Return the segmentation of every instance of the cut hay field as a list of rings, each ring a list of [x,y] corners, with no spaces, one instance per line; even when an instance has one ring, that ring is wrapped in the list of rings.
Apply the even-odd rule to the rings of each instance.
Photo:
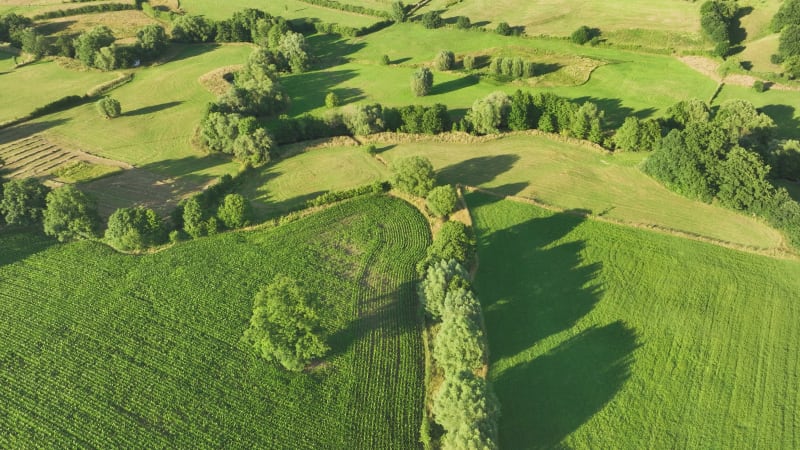
[[[800,290],[800,262],[758,256],[682,239],[551,212],[532,206],[471,193],[466,197],[477,226],[480,265],[474,285],[483,304],[491,354],[491,377],[503,408],[500,423],[500,443],[503,448],[795,448],[800,447],[800,362],[797,294]]]
[[[571,98],[594,101],[607,111],[611,123],[621,123],[625,116],[633,114],[643,117],[659,115],[669,106],[682,99],[694,98],[709,99],[717,84],[672,57],[631,52],[610,48],[580,47],[563,40],[505,37],[494,34],[446,29],[428,30],[417,24],[399,24],[361,38],[349,40],[338,40],[325,36],[313,36],[309,41],[316,54],[338,64],[330,64],[325,69],[285,77],[283,83],[294,101],[290,113],[295,115],[310,111],[321,113],[324,109],[324,96],[329,89],[338,92],[346,102],[377,102],[393,106],[401,105],[442,103],[456,109],[469,107],[477,99],[497,90],[512,92],[519,88],[528,88],[533,91],[550,90]],[[536,79],[526,83],[500,83],[488,77],[478,77],[460,71],[434,72],[434,85],[430,96],[414,97],[409,88],[410,75],[420,65],[430,64],[441,49],[452,50],[459,59],[465,54],[488,56],[498,54],[500,48],[506,56],[523,56],[535,62],[546,63],[549,72],[542,77],[552,81],[537,85]],[[385,54],[394,63],[389,66],[379,66],[380,57]],[[589,75],[583,73],[591,60],[599,67]]]
[[[38,135],[32,135],[12,142],[0,144],[0,159],[3,163],[3,171],[11,178],[20,178],[31,177],[42,178],[51,175],[58,177],[66,176],[65,182],[71,177],[76,182],[99,177],[118,170],[125,166],[114,161],[102,161],[81,152],[65,148],[57,143],[51,142]],[[80,163],[84,170],[77,170]],[[87,171],[91,163],[92,169]],[[65,173],[71,172],[70,176]]]
[[[407,156],[422,155],[431,160],[441,182],[460,183],[485,188],[504,195],[512,195],[536,200],[563,209],[579,209],[609,219],[639,226],[655,226],[755,248],[771,250],[783,247],[783,239],[780,233],[757,220],[723,208],[690,200],[671,192],[643,173],[637,166],[646,154],[610,154],[540,136],[507,136],[500,139],[474,144],[443,143],[432,140],[390,146],[379,155],[390,163]]]
[[[411,281],[430,238],[425,219],[410,205],[385,196],[359,198],[273,230],[228,233],[181,244],[156,254],[138,256],[121,255],[96,242],[56,244],[36,234],[19,231],[0,234],[0,315],[5,325],[0,342],[0,448],[134,447],[139,448],[416,448],[424,394],[421,331]],[[320,313],[332,350],[321,365],[307,373],[289,373],[255,356],[240,340],[251,316],[254,292],[280,272],[298,278],[321,303]]]
[[[85,31],[98,26],[106,26],[110,28],[117,39],[135,39],[137,30],[149,24],[160,24],[160,22],[137,10],[125,10],[108,12],[84,14],[43,20],[37,23],[37,28],[41,33],[54,36],[63,35],[75,36]]]
[[[314,5],[297,0],[271,0],[267,2],[260,0],[227,0],[223,2],[216,0],[181,0],[180,5],[183,10],[191,14],[203,15],[212,19],[225,19],[230,17],[233,12],[246,8],[254,8],[262,10],[276,16],[281,16],[287,19],[310,19],[330,23],[334,23],[357,28],[368,26],[384,19]]]
[[[3,107],[0,111],[0,122],[10,120],[27,115],[37,108],[63,97],[70,95],[83,95],[93,87],[112,80],[116,78],[117,74],[94,71],[78,71],[70,70],[60,67],[56,62],[48,61],[37,62],[14,69],[12,63],[13,57],[10,53],[0,52],[0,66],[3,71],[0,75],[0,103]]]

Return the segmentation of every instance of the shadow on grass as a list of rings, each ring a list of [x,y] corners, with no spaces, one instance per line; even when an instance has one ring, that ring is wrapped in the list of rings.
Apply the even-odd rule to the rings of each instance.
[[[146,115],[152,113],[158,112],[164,110],[177,106],[183,103],[182,101],[173,101],[140,108],[124,113],[123,112],[123,116],[135,116]]]
[[[6,225],[0,225],[0,263],[0,267],[14,263],[25,259],[58,243],[52,238],[47,237],[43,234],[41,224],[28,227],[10,227]],[[0,284],[2,284],[2,278],[0,278]]]
[[[55,120],[33,122],[28,122],[13,126],[0,130],[0,145],[6,144],[18,140],[26,138],[51,128],[68,122],[68,119],[57,119]]]
[[[75,20],[65,20],[67,21],[55,22],[51,22],[40,25],[34,27],[37,32],[45,36],[50,36],[62,32],[66,30],[73,25],[78,22]]]
[[[772,105],[768,105],[758,108],[773,119],[778,127],[778,137],[796,139],[800,138],[800,121],[795,115],[796,110],[792,106],[781,104],[776,104]]]
[[[494,382],[495,390],[501,400],[503,415],[500,426],[501,444],[506,448],[554,448],[611,401],[629,378],[633,361],[633,353],[639,346],[636,332],[620,320],[601,327],[593,326],[568,339],[549,352],[529,362],[515,366],[501,374]]]
[[[511,169],[520,158],[518,155],[510,154],[487,156],[472,158],[440,169],[437,174],[437,178],[444,183],[455,184],[459,183],[474,186],[479,186],[485,183],[493,181],[495,178]]]
[[[612,400],[629,376],[635,349],[640,345],[635,331],[620,321],[577,331],[549,351],[538,356],[526,358],[545,339],[569,330],[594,309],[603,294],[596,279],[602,267],[600,263],[587,264],[582,257],[585,245],[583,241],[563,239],[584,222],[586,211],[576,210],[528,219],[506,228],[479,235],[480,268],[475,285],[484,306],[484,315],[493,362],[518,357],[519,362],[497,374],[490,374],[502,406],[503,413],[500,424],[501,442],[505,448],[554,448]],[[471,208],[488,207],[499,200],[486,194],[472,193],[466,198]]]
[[[354,103],[365,99],[365,96],[363,90],[359,88],[338,88],[332,90],[338,97],[340,101],[340,105],[344,105],[350,103]]]
[[[573,99],[578,103],[589,102],[595,103],[599,109],[605,112],[605,126],[610,127],[615,129],[621,126],[626,118],[630,116],[634,116],[641,120],[649,118],[656,112],[656,108],[648,108],[636,111],[629,107],[623,106],[621,99],[609,98],[583,97]]]
[[[468,75],[461,78],[441,83],[436,84],[431,88],[430,95],[447,94],[479,83],[479,78],[472,75]]]
[[[752,6],[747,6],[739,8],[732,20],[729,28],[730,42],[730,46],[729,55],[734,55],[743,51],[745,47],[742,43],[747,39],[748,35],[747,30],[742,26],[741,21],[742,18],[752,13],[754,9]]]
[[[356,77],[359,74],[353,70],[335,70],[331,71],[320,71],[291,75],[282,79],[282,83],[287,92],[292,100],[290,109],[291,115],[298,115],[323,106],[326,94],[337,86]]]
[[[534,76],[541,76],[549,74],[557,71],[564,67],[562,64],[556,63],[534,63]]]
[[[167,63],[171,63],[199,56],[217,49],[222,45],[214,43],[194,44],[185,44],[175,43],[168,45],[166,54],[162,59]]]
[[[309,53],[315,55],[316,61],[314,65],[315,68],[325,68],[346,63],[349,55],[357,52],[367,45],[363,42],[355,43],[338,35],[330,34],[316,34],[307,38],[307,41],[310,51]]]

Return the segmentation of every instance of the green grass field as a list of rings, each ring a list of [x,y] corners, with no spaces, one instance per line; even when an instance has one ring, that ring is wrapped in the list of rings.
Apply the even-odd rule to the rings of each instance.
[[[13,69],[13,57],[10,53],[0,52],[0,102],[4,105],[0,113],[0,122],[24,116],[30,113],[36,108],[68,95],[82,95],[95,86],[114,79],[117,76],[113,73],[105,73],[97,71],[74,71],[60,67],[56,62],[48,61],[39,62]]]
[[[593,214],[635,225],[654,225],[742,245],[770,249],[782,246],[782,237],[779,232],[752,218],[719,207],[690,200],[671,192],[640,171],[637,166],[645,154],[605,154],[579,146],[537,136],[509,136],[479,144],[465,144],[426,142],[393,146],[380,155],[390,163],[406,156],[423,155],[431,160],[442,182],[466,184],[490,189],[504,195],[514,195],[534,199],[564,209],[588,210]]]
[[[347,26],[359,28],[371,25],[381,20],[380,18],[358,14],[317,6],[297,0],[273,0],[266,2],[259,0],[228,0],[221,2],[214,0],[182,0],[180,4],[182,9],[192,14],[203,15],[212,19],[225,19],[230,17],[233,12],[246,8],[254,8],[263,10],[273,15],[283,17],[287,19],[308,19],[331,23],[337,23]]]
[[[769,90],[760,94],[751,88],[741,86],[725,85],[715,100],[715,105],[731,99],[743,99],[750,102],[774,119],[779,128],[779,137],[796,139],[800,138],[800,112],[797,108],[800,103],[800,91],[789,91]]]
[[[474,287],[482,301],[491,352],[491,377],[502,404],[501,445],[505,448],[798,448],[800,423],[800,362],[797,294],[800,290],[800,263],[752,255],[692,241],[583,219],[569,214],[553,214],[537,207],[470,193],[467,198],[477,225],[480,266]]]
[[[246,177],[241,190],[254,204],[257,214],[262,217],[273,217],[304,206],[305,202],[325,192],[350,189],[379,180],[388,179],[391,172],[362,148],[356,147],[341,147],[339,148],[321,149],[299,154],[250,172]]]
[[[411,206],[386,196],[360,198],[270,231],[236,232],[184,243],[158,253],[138,257],[118,254],[102,244],[85,242],[61,245],[27,232],[0,233],[0,313],[6,325],[0,339],[0,448],[134,447],[143,448],[416,448],[424,397],[421,332],[411,281],[429,239],[426,220]],[[332,349],[322,365],[308,373],[289,373],[259,358],[240,339],[252,313],[252,299],[259,286],[270,281],[278,272],[298,278],[321,302],[320,314]]]

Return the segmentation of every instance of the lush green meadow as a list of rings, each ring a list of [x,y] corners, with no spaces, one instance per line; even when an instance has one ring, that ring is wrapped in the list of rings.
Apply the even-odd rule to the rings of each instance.
[[[223,2],[216,0],[181,0],[181,8],[191,14],[203,15],[212,19],[225,19],[230,17],[233,12],[246,8],[254,8],[266,11],[275,16],[281,16],[288,19],[308,19],[331,23],[336,23],[347,26],[359,28],[371,25],[381,20],[380,18],[327,8],[296,0],[271,0],[267,2],[260,0],[227,0]]]
[[[514,195],[537,200],[564,209],[580,209],[611,219],[634,225],[661,227],[742,245],[770,249],[782,246],[782,237],[777,231],[750,217],[719,207],[690,200],[670,191],[646,175],[637,166],[646,154],[611,154],[541,136],[507,136],[502,138],[477,144],[443,143],[430,141],[392,146],[380,155],[390,163],[406,156],[422,155],[430,159],[443,183],[459,183],[487,188],[504,195]]]
[[[800,362],[797,294],[800,290],[800,262],[768,258],[650,232],[593,221],[570,214],[553,214],[538,207],[471,193],[466,197],[476,223],[479,243],[479,266],[475,286],[482,301],[492,356],[490,376],[502,404],[501,446],[510,448],[797,448],[800,425]]]
[[[4,106],[0,112],[0,122],[6,121],[27,115],[37,108],[68,95],[82,95],[95,86],[114,79],[117,74],[94,71],[77,71],[65,69],[52,61],[45,61],[33,63],[19,68],[13,69],[13,55],[5,52],[0,52],[0,102]]]
[[[429,239],[426,221],[416,210],[401,201],[383,196],[361,198],[273,230],[229,233],[185,243],[159,253],[140,256],[121,255],[96,242],[57,244],[28,232],[4,232],[0,237],[0,313],[6,326],[0,338],[0,447],[277,448],[413,448],[417,445],[423,399],[421,328],[411,282]],[[252,299],[259,286],[270,281],[278,272],[296,277],[321,301],[320,312],[332,350],[320,365],[306,373],[290,373],[256,356],[240,339],[252,313]]]

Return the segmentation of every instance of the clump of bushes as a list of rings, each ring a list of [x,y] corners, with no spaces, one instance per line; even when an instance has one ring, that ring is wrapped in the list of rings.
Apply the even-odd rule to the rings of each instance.
[[[98,112],[102,117],[107,119],[119,117],[121,114],[121,105],[119,101],[110,97],[104,97],[96,102],[96,108]]]
[[[443,50],[439,52],[434,60],[434,67],[438,70],[443,71],[452,70],[455,66],[455,57],[453,51]]]
[[[517,57],[513,58],[496,57],[491,62],[489,68],[490,73],[519,79],[524,78],[529,78],[535,76],[535,63],[529,61],[525,61],[521,58]]]
[[[166,232],[161,219],[152,209],[140,207],[134,208],[119,208],[109,218],[105,236],[108,243],[118,249],[127,251],[134,250],[140,250],[163,243],[166,237]]]
[[[600,33],[598,29],[594,29],[584,25],[574,31],[570,36],[570,40],[574,43],[579,45],[583,45],[587,43],[591,43],[593,45],[597,44],[599,40]]]
[[[445,217],[455,210],[457,199],[457,194],[455,188],[450,185],[434,187],[428,194],[426,198],[426,204],[429,210],[437,217]]]
[[[435,176],[432,164],[428,159],[420,156],[413,156],[401,159],[394,164],[394,177],[392,181],[392,185],[403,192],[420,197],[425,197],[433,188],[435,184]]]

